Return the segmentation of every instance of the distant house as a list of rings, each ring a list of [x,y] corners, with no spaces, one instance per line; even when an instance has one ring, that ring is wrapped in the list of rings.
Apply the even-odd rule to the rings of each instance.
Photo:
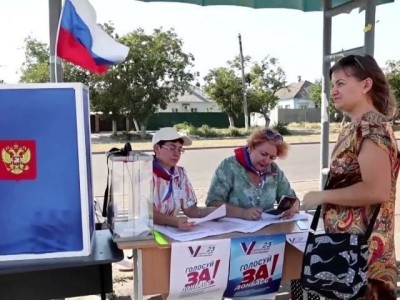
[[[199,112],[222,112],[217,104],[217,103],[207,97],[207,95],[200,89],[196,87],[192,86],[190,90],[183,95],[178,97],[177,101],[173,103],[169,103],[165,110],[159,109],[159,113],[166,112]]]
[[[279,98],[278,103],[276,107],[278,109],[296,109],[315,108],[315,102],[311,98],[309,93],[310,89],[313,85],[312,83],[306,80],[299,80],[301,81],[290,83],[288,86],[277,91],[275,95]]]
[[[310,96],[310,90],[313,85],[314,84],[306,80],[302,80],[299,76],[299,81],[291,83],[286,87],[279,90],[275,94],[279,99],[276,106],[269,114],[270,124],[297,122],[318,122],[320,119],[320,111],[316,108],[315,103]],[[252,124],[257,125],[264,126],[265,124],[264,118],[258,114],[254,114],[252,117]]]

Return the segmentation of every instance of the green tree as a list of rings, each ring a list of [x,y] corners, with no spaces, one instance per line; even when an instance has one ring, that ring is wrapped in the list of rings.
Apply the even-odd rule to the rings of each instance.
[[[22,64],[21,69],[21,75],[19,81],[27,83],[40,83],[49,82],[50,78],[50,64],[49,47],[46,43],[39,41],[35,38],[29,36],[24,40],[25,60]],[[63,64],[63,73],[65,82],[80,82],[89,85],[91,76],[89,72],[67,62]]]
[[[396,99],[396,103],[397,111],[400,107],[400,60],[396,61],[394,60],[390,60],[386,62],[385,71],[388,80],[393,92]]]
[[[49,68],[50,64],[49,57],[49,46],[45,43],[41,42],[34,38],[30,36],[24,39],[25,47],[24,45],[25,53],[25,60],[22,64],[21,71],[22,75],[20,77],[19,81],[29,83],[43,83],[49,81]]]
[[[100,75],[91,73],[80,68],[75,68],[71,73],[71,75],[80,76],[86,76],[87,82],[86,84],[90,87],[91,107],[92,111],[101,113],[103,119],[108,119],[112,121],[112,134],[117,135],[117,121],[119,117],[127,115],[124,102],[123,91],[124,86],[120,79],[122,75],[119,72],[119,65],[111,65],[105,74]],[[100,24],[100,27],[115,39],[121,42],[119,37],[115,30],[114,24],[110,20],[108,23]],[[126,127],[126,131],[129,131],[130,127]]]
[[[113,78],[113,85],[118,88],[119,92],[112,95],[115,99],[118,99],[124,103],[124,108],[127,115],[141,125],[142,133],[144,133],[145,127],[150,116],[156,112],[159,108],[165,109],[169,103],[177,100],[177,96],[184,93],[189,87],[190,83],[194,80],[195,76],[190,70],[193,65],[194,58],[192,54],[184,52],[182,48],[183,42],[176,34],[173,29],[165,31],[161,29],[155,29],[152,35],[145,34],[142,29],[138,29],[121,37],[120,41],[131,48],[127,60],[120,64],[115,66],[115,73],[109,73]]]
[[[316,79],[313,84],[310,88],[310,95],[311,99],[315,102],[315,106],[318,108],[322,107],[321,106],[322,86],[322,79]],[[329,102],[329,111],[331,114],[334,113],[338,113],[338,111],[335,106],[332,98],[330,95]]]
[[[222,111],[226,113],[228,117],[230,127],[234,127],[234,116],[238,116],[242,112],[243,108],[242,93],[242,83],[240,79],[235,73],[233,69],[224,67],[213,69],[204,77],[205,83],[204,89],[208,96],[212,99],[218,104]]]
[[[269,116],[270,111],[277,105],[278,98],[275,93],[280,89],[286,86],[286,76],[284,71],[279,65],[278,59],[267,56],[260,63],[256,62],[252,65],[249,75],[250,86],[248,91],[249,105],[249,112],[257,112],[262,114],[265,120],[266,126],[269,126],[270,119]]]

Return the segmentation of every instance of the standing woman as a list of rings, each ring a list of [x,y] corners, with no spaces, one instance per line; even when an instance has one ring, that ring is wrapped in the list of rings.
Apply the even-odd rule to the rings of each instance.
[[[368,285],[365,299],[370,300],[384,299],[389,300],[396,299],[397,270],[396,266],[394,236],[394,218],[396,194],[396,184],[399,168],[399,157],[396,139],[388,119],[393,116],[394,101],[386,78],[376,62],[371,56],[350,55],[340,60],[331,68],[330,73],[332,85],[332,95],[336,108],[347,114],[351,119],[351,123],[343,129],[339,136],[331,157],[330,176],[327,185],[327,190],[310,192],[305,195],[303,201],[306,210],[321,205],[323,209],[323,219],[326,232],[339,233],[364,234],[368,223],[376,207],[380,205],[379,213],[369,243],[368,278]]]

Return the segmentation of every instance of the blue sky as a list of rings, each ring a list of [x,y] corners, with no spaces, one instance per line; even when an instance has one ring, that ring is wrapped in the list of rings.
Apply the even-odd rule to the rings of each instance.
[[[297,80],[297,76],[312,81],[321,76],[322,48],[322,12],[305,13],[300,11],[283,9],[254,9],[230,6],[212,6],[206,7],[177,3],[146,3],[134,0],[90,0],[96,10],[99,23],[111,21],[115,24],[117,33],[123,34],[140,27],[148,33],[159,27],[166,29],[173,27],[184,42],[184,50],[195,55],[195,70],[200,72],[202,78],[210,69],[222,66],[240,52],[237,35],[241,32],[244,53],[259,61],[268,54],[277,58],[285,71],[289,82]],[[18,78],[17,72],[24,60],[23,41],[26,36],[30,35],[48,43],[48,0],[13,0],[0,3],[0,38],[2,42],[0,49],[0,78],[9,83],[17,82]],[[388,59],[400,60],[400,41],[397,36],[400,25],[400,1],[378,6],[376,17],[375,57],[382,67]],[[361,46],[363,41],[364,14],[354,10],[350,13],[333,18],[333,51]]]

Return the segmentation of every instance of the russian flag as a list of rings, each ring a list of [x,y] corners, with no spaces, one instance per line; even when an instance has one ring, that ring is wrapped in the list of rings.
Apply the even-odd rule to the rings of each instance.
[[[116,41],[97,25],[95,11],[92,5],[86,0],[65,0],[62,12],[58,34],[57,43],[57,56],[90,71],[97,73],[103,73],[107,71],[109,65],[119,63],[125,60],[129,51],[128,47]]]

